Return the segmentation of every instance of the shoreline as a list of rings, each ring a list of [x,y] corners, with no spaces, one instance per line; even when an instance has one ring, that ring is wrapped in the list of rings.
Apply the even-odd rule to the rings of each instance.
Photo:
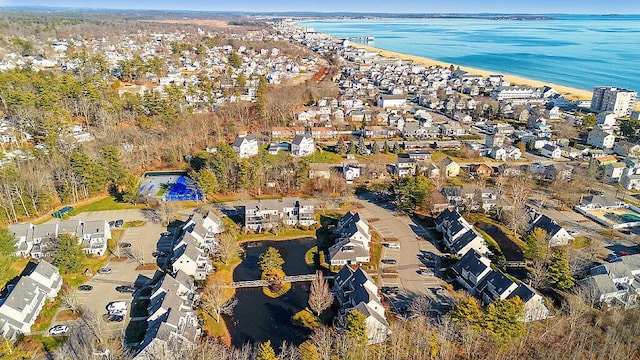
[[[382,49],[372,46],[352,42],[351,46],[369,51],[378,53],[381,57],[392,58],[403,60],[410,60],[416,63],[427,66],[433,66],[448,67],[452,65],[458,67],[462,70],[474,75],[480,75],[484,77],[491,75],[498,74],[503,75],[504,79],[508,81],[513,85],[540,87],[549,86],[565,97],[569,100],[591,100],[592,96],[592,91],[584,89],[580,89],[558,84],[531,79],[516,75],[504,73],[497,71],[490,71],[448,63],[421,56],[411,55]]]

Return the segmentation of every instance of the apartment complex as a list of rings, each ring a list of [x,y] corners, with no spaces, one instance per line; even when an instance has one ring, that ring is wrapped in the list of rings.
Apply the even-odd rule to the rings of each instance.
[[[629,117],[634,109],[637,98],[637,92],[635,91],[613,87],[601,87],[594,87],[590,110],[596,112],[601,112],[606,111],[611,112],[618,117]]]
[[[294,197],[285,197],[287,198],[259,200],[246,204],[244,209],[245,221],[245,229],[248,231],[260,232],[276,228],[282,224],[284,225],[293,226],[297,225],[308,226],[315,224],[314,213],[314,204]]]

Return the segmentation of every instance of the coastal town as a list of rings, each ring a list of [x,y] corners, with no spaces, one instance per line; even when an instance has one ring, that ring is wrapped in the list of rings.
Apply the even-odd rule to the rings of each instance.
[[[8,37],[0,50],[1,141],[0,214],[5,225],[0,231],[0,262],[5,265],[0,303],[0,335],[7,340],[0,350],[0,358],[155,359],[202,358],[215,353],[222,359],[477,359],[482,350],[528,357],[546,336],[579,343],[574,327],[599,329],[604,320],[616,340],[586,339],[584,358],[603,358],[597,352],[605,348],[613,358],[637,358],[638,339],[623,330],[637,319],[640,272],[640,115],[636,91],[609,84],[597,85],[586,99],[583,91],[546,84],[393,54],[371,47],[373,38],[336,38],[305,27],[298,19],[245,18],[239,20],[178,22],[171,19],[136,20],[133,26],[99,36],[111,18],[86,27],[85,35]],[[54,17],[45,19],[66,32],[82,23],[58,24]],[[555,348],[541,358],[558,358]]]

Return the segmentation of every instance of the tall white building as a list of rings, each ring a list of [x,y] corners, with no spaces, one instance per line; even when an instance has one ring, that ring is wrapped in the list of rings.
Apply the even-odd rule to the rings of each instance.
[[[637,98],[637,92],[635,91],[613,87],[594,87],[590,110],[596,112],[609,111],[618,117],[629,117],[634,109]]]

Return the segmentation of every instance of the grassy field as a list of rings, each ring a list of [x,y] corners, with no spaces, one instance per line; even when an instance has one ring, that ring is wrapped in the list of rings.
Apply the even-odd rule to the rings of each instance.
[[[138,204],[136,205],[128,203],[123,203],[117,202],[113,197],[109,196],[100,200],[75,208],[69,215],[74,215],[86,212],[99,211],[112,210],[135,209],[139,209],[147,207],[143,204]]]
[[[328,151],[324,150],[322,151],[317,151],[310,155],[303,158],[307,160],[312,163],[340,164],[344,161],[344,157],[335,153]]]
[[[285,229],[279,232],[278,235],[268,232],[263,233],[259,234],[244,234],[240,236],[240,242],[244,242],[260,240],[288,240],[306,237],[315,237],[316,235],[315,230],[303,230],[295,228],[291,228],[289,229]]]
[[[13,261],[12,257],[6,257],[6,263],[0,262],[0,265],[3,270],[4,271],[0,271],[0,289],[4,288],[7,282],[17,276],[21,274],[24,269],[29,261],[29,258],[20,259]]]

